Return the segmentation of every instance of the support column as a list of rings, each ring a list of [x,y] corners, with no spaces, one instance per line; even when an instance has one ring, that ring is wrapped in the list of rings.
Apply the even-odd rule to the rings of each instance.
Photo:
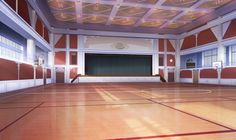
[[[35,42],[33,39],[27,39],[27,62],[34,63],[36,51],[36,47]]]
[[[84,49],[84,43],[85,37],[81,35],[79,35],[78,38],[78,74],[85,75],[85,53],[83,49]]]
[[[226,49],[222,42],[223,38],[223,25],[221,24],[219,25],[218,25],[215,27],[211,28],[211,29],[216,37],[218,41],[217,56],[217,61],[222,62],[222,66],[225,66],[226,64]],[[218,74],[218,84],[220,84],[221,78],[221,69],[219,69],[217,70]]]
[[[156,44],[158,44],[158,40],[157,39],[153,39],[153,48],[152,63],[152,75],[160,74],[159,73],[159,53],[158,55],[159,50],[159,46]]]
[[[67,33],[66,38],[66,60],[65,75],[65,83],[70,83],[70,59],[69,46],[70,48],[69,40],[69,36]]]
[[[56,77],[55,66],[54,62],[56,61],[54,61],[55,57],[54,42],[54,35],[55,34],[51,33],[49,35],[49,43],[51,48],[52,46],[52,52],[49,52],[48,55],[48,62],[49,66],[51,69],[51,77],[52,83],[55,83],[56,82],[56,78],[54,77]]]
[[[175,82],[180,82],[180,40],[176,40],[175,43]]]
[[[164,77],[167,82],[168,82],[168,74],[167,61],[167,41],[165,38],[164,43]]]
[[[36,48],[35,41],[32,39],[27,39],[27,62],[32,63],[34,66],[34,62],[36,58],[35,59],[36,52]],[[34,70],[34,87],[36,84],[36,68],[37,67],[33,66]]]

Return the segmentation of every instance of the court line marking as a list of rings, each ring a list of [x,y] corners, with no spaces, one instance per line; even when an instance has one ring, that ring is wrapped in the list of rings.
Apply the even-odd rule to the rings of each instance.
[[[29,114],[36,109],[41,106],[44,102],[42,102],[36,106],[25,113],[10,123],[8,124],[4,127],[0,129],[0,133],[7,129],[7,128],[11,126],[18,121],[25,117],[25,116]]]
[[[152,99],[148,99],[148,100],[158,104],[166,107],[177,111],[188,115],[199,119],[202,120],[206,121],[213,124],[217,125],[230,130],[236,130],[234,129],[229,127],[218,123],[216,122],[214,122],[212,121],[199,116],[189,113],[185,111],[183,111],[179,109],[177,109],[175,108],[162,103],[156,102],[158,101],[153,101]]]
[[[84,105],[67,105],[69,106],[64,105],[58,106],[42,106],[38,108],[46,108],[51,107],[49,108],[58,107],[79,107],[84,106],[88,107],[93,106],[115,106],[130,105],[134,105],[149,104],[155,104],[151,102],[147,103],[125,103],[111,104],[98,104]]]
[[[235,133],[236,131],[236,130],[222,130],[220,131],[210,131],[200,132],[184,133],[173,134],[161,135],[148,136],[134,137],[122,138],[106,139],[107,140],[135,140],[146,139],[161,138],[177,137],[184,136],[189,136],[204,135],[214,134],[229,133]]]
[[[72,105],[56,106],[42,106],[38,108],[51,107],[74,107],[79,106],[77,107],[82,106],[98,106],[113,105],[127,105],[142,104],[152,104],[154,103],[149,103],[142,102],[138,103],[116,103],[118,104],[114,103],[100,104],[86,104],[76,105]],[[202,102],[210,102],[208,103],[215,102],[231,102],[236,101],[236,100],[213,100],[208,101],[188,101],[184,102],[186,101],[180,102],[158,102],[161,103],[167,103],[165,104],[172,103],[187,103]],[[1,108],[0,106],[0,109],[10,109],[25,108],[33,108],[31,107],[9,107]],[[58,103],[56,102],[44,102],[44,104],[49,103]],[[35,103],[41,103],[39,102],[32,102]],[[66,103],[72,103],[70,102],[63,102]],[[144,100],[148,100],[146,99],[141,99]],[[29,103],[27,102],[22,102],[25,103]],[[102,101],[106,102],[103,100],[102,100]],[[78,101],[73,101],[76,102]],[[120,101],[122,101],[121,99]],[[78,103],[80,103],[79,101]]]
[[[24,92],[29,92],[27,91],[34,90],[40,88],[45,88],[42,86],[52,86],[52,84],[48,84],[50,85],[42,85],[34,87],[31,87],[23,89],[19,89],[18,91],[16,90],[17,91],[12,91],[4,93],[2,94],[8,94],[4,97],[0,97],[0,101],[8,98],[11,97],[18,95],[24,94]],[[15,94],[13,93],[16,92]]]
[[[236,130],[234,129],[229,127],[218,123],[212,121],[201,117],[187,112],[183,111],[167,105],[163,103],[155,101],[156,100],[152,100],[152,98],[150,98],[142,97],[145,98],[150,101],[157,104],[161,105],[174,110],[188,115],[199,119],[202,120],[203,120],[210,123],[217,125],[230,130]]]

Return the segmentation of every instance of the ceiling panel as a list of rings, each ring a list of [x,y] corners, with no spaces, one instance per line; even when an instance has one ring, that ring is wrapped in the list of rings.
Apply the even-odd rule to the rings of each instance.
[[[231,1],[233,0],[208,0],[210,1],[205,1],[201,6],[200,4],[199,8],[212,8],[210,9],[218,8],[230,2]]]
[[[109,15],[111,13],[112,9],[113,6],[111,5],[102,4],[94,3],[96,4],[92,3],[83,3],[83,14],[100,14]]]
[[[178,20],[183,21],[189,21],[196,20],[198,18],[203,16],[207,14],[206,12],[190,12],[192,11],[188,12],[178,19]]]
[[[154,4],[159,0],[124,0],[124,2],[136,3],[149,4]]]
[[[125,6],[121,6],[118,11],[116,15],[118,16],[129,17],[141,17],[146,13],[148,9],[147,8],[135,7]]]
[[[106,24],[106,23],[108,19],[108,17],[102,16],[91,16],[85,15],[87,16],[83,16],[83,23],[87,23],[100,24]]]
[[[75,6],[74,2],[70,1],[55,0],[49,0],[48,3],[49,7],[53,10],[66,10],[72,8],[76,7]]]
[[[165,21],[151,20],[146,20],[148,21],[143,21],[141,25],[139,26],[146,27],[160,27],[164,22],[165,24]]]
[[[200,0],[166,0],[163,5],[173,7],[189,7],[196,3],[196,2]]]
[[[166,28],[172,29],[176,29],[181,27],[185,25],[186,23],[178,21],[174,21],[176,22],[172,22],[167,25]]]
[[[181,12],[179,11],[173,10],[169,10],[155,9],[152,13],[148,18],[151,19],[171,19],[177,15],[177,14]]]
[[[67,22],[67,21],[72,22],[76,22],[76,15],[72,14],[69,14],[59,13],[54,15],[57,20]]]
[[[112,24],[115,25],[124,25],[129,26],[133,25],[138,21],[136,19],[126,18],[115,18],[112,20]]]
[[[227,7],[234,6],[236,11],[236,4],[231,6],[230,3],[236,2],[232,0],[48,0],[45,1],[46,5],[57,22],[62,22],[64,23],[59,25],[67,26],[66,22],[74,22],[74,25],[78,25],[78,27],[83,27],[83,24],[95,25],[97,24],[102,25],[103,29],[105,29],[108,27],[110,31],[113,26],[110,25],[115,25],[114,30],[120,28],[128,29],[132,30],[133,28],[137,29],[141,27],[142,32],[145,27],[150,30],[150,27],[155,28],[158,30],[170,29],[174,31],[178,30],[186,25],[190,25],[194,28],[196,25],[192,24],[197,20],[199,24],[203,24],[213,19],[205,18],[209,15],[216,18],[221,15],[216,14],[219,9],[223,9],[223,12],[228,10]],[[43,3],[43,0],[35,0],[39,3]],[[44,15],[46,16],[51,13],[47,13]]]

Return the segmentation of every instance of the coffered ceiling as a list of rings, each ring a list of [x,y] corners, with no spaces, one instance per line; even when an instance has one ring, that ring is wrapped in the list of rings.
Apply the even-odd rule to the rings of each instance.
[[[51,18],[49,21],[51,21],[51,26],[55,27],[68,28],[80,29],[105,30],[119,31],[136,32],[165,33],[179,33],[187,31],[185,30],[190,30],[199,26],[205,24],[209,21],[219,17],[227,13],[236,9],[235,0],[36,0],[39,6],[46,17]]]

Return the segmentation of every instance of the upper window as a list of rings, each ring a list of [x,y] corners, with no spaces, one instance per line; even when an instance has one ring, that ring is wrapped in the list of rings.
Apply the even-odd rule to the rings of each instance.
[[[204,66],[205,67],[212,67],[214,61],[215,63],[217,60],[217,49],[212,49],[214,50],[210,50],[203,52]]]
[[[8,39],[3,36],[0,35],[0,56],[6,58],[17,60],[23,60],[23,46],[20,45]]]
[[[236,46],[232,46],[231,49],[231,65],[236,65]]]

